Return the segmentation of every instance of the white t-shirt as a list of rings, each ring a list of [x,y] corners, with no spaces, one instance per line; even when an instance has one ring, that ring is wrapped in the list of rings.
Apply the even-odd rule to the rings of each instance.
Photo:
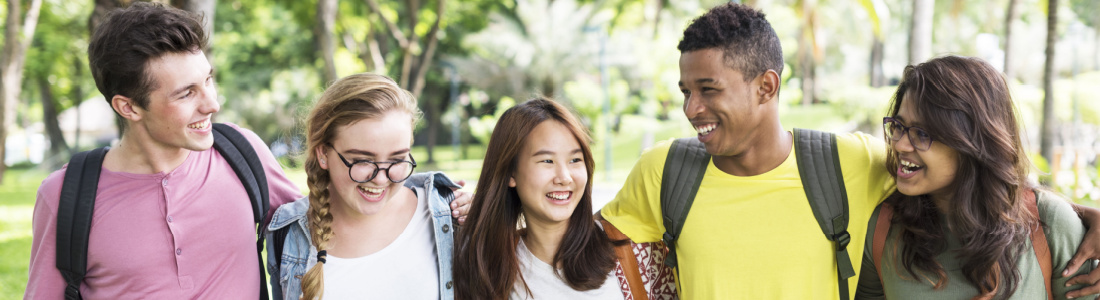
[[[557,273],[552,266],[534,256],[526,246],[521,238],[517,247],[517,257],[520,263],[520,271],[531,293],[531,298],[527,294],[522,282],[518,281],[508,299],[567,299],[574,300],[581,299],[620,300],[625,299],[613,269],[608,275],[603,285],[597,289],[586,291],[577,291],[567,285],[562,278],[558,277]]]
[[[412,219],[400,235],[389,245],[377,252],[366,256],[355,258],[340,258],[328,254],[324,269],[324,299],[439,299],[438,269],[434,238],[434,234],[424,190],[417,189],[417,207]]]

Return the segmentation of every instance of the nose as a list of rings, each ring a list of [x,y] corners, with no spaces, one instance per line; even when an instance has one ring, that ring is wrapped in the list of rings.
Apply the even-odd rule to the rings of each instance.
[[[202,104],[200,106],[200,112],[206,114],[212,114],[220,111],[220,103],[218,102],[216,89],[214,85],[210,84],[202,88],[203,98]]]
[[[370,181],[372,181],[381,186],[388,185],[390,182],[388,171],[388,168],[377,168],[376,171],[375,177]]]
[[[704,106],[694,97],[694,93],[690,93],[684,100],[683,108],[685,115],[689,120],[700,114],[704,110]]]
[[[913,152],[915,149],[912,144],[909,137],[908,130],[903,130],[905,131],[900,132],[898,137],[896,141],[892,140],[892,146],[896,151],[901,152]]]
[[[559,164],[555,169],[555,174],[554,183],[560,185],[572,185],[573,181],[572,175],[567,165],[563,164]]]

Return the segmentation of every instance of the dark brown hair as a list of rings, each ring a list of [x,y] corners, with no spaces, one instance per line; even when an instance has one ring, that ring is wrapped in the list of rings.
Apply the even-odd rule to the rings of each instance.
[[[1037,216],[1030,216],[1022,200],[1022,191],[1029,188],[1026,177],[1030,165],[1024,152],[1010,92],[1002,75],[986,62],[976,58],[948,56],[933,59],[915,66],[908,66],[892,102],[889,115],[896,116],[904,101],[913,101],[914,115],[922,120],[923,128],[938,142],[958,151],[958,162],[949,212],[943,225],[936,206],[928,195],[908,196],[896,191],[889,199],[897,210],[892,221],[901,228],[901,263],[911,276],[928,280],[938,289],[947,283],[946,272],[934,258],[946,248],[944,233],[949,230],[957,235],[964,246],[953,253],[963,262],[962,272],[967,280],[976,286],[982,296],[1009,297],[1015,292],[1021,276],[1016,266]],[[899,162],[898,153],[888,146],[887,169],[896,169]],[[919,271],[931,273],[931,277],[918,275]]]
[[[592,178],[594,163],[587,131],[565,107],[551,100],[540,98],[522,103],[505,111],[496,125],[490,139],[481,173],[465,227],[461,229],[455,243],[454,276],[456,299],[507,299],[517,281],[523,282],[516,250],[520,234],[516,227],[520,225],[521,203],[516,190],[508,186],[508,181],[516,169],[517,155],[526,143],[528,135],[542,122],[560,122],[572,131],[582,150],[588,177]],[[612,243],[596,225],[593,216],[591,194],[592,184],[588,183],[584,189],[584,193],[570,218],[568,228],[551,265],[562,265],[561,277],[567,285],[577,290],[591,290],[601,287],[615,264]]]
[[[727,66],[742,73],[745,81],[750,81],[770,69],[781,75],[784,67],[782,47],[776,33],[762,12],[746,5],[733,3],[727,3],[715,7],[696,19],[684,30],[682,39],[676,47],[682,52],[687,52],[714,48],[723,51],[725,61]]]
[[[147,108],[149,95],[154,83],[147,69],[148,62],[169,53],[180,53],[200,51],[206,47],[207,39],[202,26],[201,17],[186,11],[170,7],[158,3],[136,2],[128,7],[112,11],[104,22],[95,29],[89,44],[88,53],[91,73],[99,90],[109,103],[116,94],[134,99],[135,105],[141,108]]]

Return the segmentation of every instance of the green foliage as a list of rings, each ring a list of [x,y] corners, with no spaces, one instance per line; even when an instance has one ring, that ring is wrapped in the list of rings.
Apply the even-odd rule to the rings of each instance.
[[[39,89],[37,80],[47,80],[55,99],[58,112],[73,106],[89,96],[98,94],[87,68],[87,47],[89,34],[86,23],[91,11],[91,3],[82,1],[45,0],[41,9],[35,35],[32,44],[27,53],[23,85],[24,93],[37,94]],[[36,119],[41,117],[40,110],[31,110],[26,113],[33,111]],[[40,97],[28,97],[37,101]]]
[[[266,141],[270,142],[282,136],[294,133],[299,107],[305,107],[320,94],[321,84],[314,54],[311,29],[286,20],[300,18],[301,10],[290,10],[272,0],[239,0],[230,2],[220,1],[216,12],[213,49],[215,69],[226,71],[216,76],[223,102],[220,120],[236,122],[254,131]],[[301,3],[287,4],[294,8]]]

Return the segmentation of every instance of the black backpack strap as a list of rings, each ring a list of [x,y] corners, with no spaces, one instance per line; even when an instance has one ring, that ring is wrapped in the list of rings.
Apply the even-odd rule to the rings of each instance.
[[[285,241],[288,234],[290,227],[294,225],[292,224],[285,226],[280,228],[273,232],[272,233],[272,240],[268,242],[273,244],[275,264],[276,268],[280,268],[283,266],[281,264]],[[279,276],[279,272],[273,272],[272,275]]]
[[[840,299],[849,299],[847,279],[855,275],[851,260],[846,248],[851,239],[847,229],[849,220],[847,196],[839,160],[836,138],[834,134],[826,132],[795,128],[794,133],[794,145],[798,168],[805,192],[815,217],[825,236],[831,241],[835,242],[835,251]]]
[[[662,240],[669,249],[665,264],[676,269],[678,264],[675,247],[678,238],[683,228],[685,220],[696,195],[711,157],[706,151],[705,146],[696,137],[674,139],[667,155],[663,170],[660,196],[663,221],[666,231],[663,235]]]
[[[110,147],[105,147],[78,153],[71,158],[64,178],[58,206],[56,234],[56,265],[66,282],[65,299],[82,299],[79,288],[86,274],[87,266],[87,254],[91,222],[93,214],[98,182],[103,160]]]
[[[213,123],[214,142],[213,146],[228,162],[244,186],[249,196],[255,223],[257,224],[257,254],[259,259],[261,299],[268,299],[266,272],[262,256],[264,236],[262,230],[265,215],[269,208],[268,184],[262,163],[247,138],[237,130],[225,124]]]

